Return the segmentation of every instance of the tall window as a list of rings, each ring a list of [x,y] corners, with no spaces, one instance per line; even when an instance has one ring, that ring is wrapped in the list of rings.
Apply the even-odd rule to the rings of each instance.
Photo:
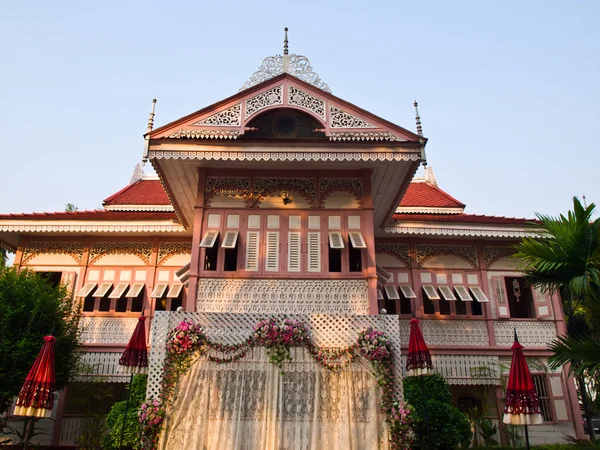
[[[505,279],[510,315],[511,318],[534,318],[533,307],[533,302],[531,290],[529,287],[525,286],[524,278],[518,277],[506,277]]]
[[[546,382],[546,378],[545,375],[538,374],[540,375],[532,375],[532,380],[538,396],[542,417],[545,422],[551,422],[552,420],[550,405],[550,398]]]

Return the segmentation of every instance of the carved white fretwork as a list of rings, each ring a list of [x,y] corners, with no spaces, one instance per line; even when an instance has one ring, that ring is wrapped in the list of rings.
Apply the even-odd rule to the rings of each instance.
[[[432,355],[433,370],[443,376],[448,383],[452,385],[500,385],[501,368],[498,356],[474,355]],[[406,355],[402,355],[402,362],[403,374],[405,374],[406,360]]]
[[[279,85],[250,98],[245,101],[246,108],[245,113],[245,118],[247,119],[261,110],[274,105],[283,105],[283,85]]]
[[[159,246],[158,259],[158,265],[162,264],[166,261],[173,256],[181,254],[191,254],[191,249],[192,245],[191,242],[161,242]]]
[[[251,192],[251,178],[247,177],[208,177],[205,190],[205,201],[208,207],[210,206],[212,199],[215,195],[224,196],[239,196],[249,200]]]
[[[296,77],[326,92],[332,92],[328,86],[313,70],[308,59],[304,56],[293,54],[289,54],[289,65],[287,72]],[[280,55],[265,58],[258,69],[251,77],[239,90],[242,91],[265,81],[283,73],[284,71],[284,56]]]
[[[374,125],[364,120],[345,111],[334,106],[330,106],[330,126],[333,128],[376,128]]]
[[[488,268],[492,266],[499,259],[512,257],[515,253],[515,249],[509,246],[484,246],[483,250],[485,261]]]
[[[294,86],[289,85],[288,88],[288,101],[290,105],[295,105],[313,112],[317,115],[324,121],[326,120],[326,105],[324,101],[305,92]]]
[[[438,255],[455,255],[467,261],[476,268],[478,265],[476,246],[462,245],[428,244],[418,244],[415,246],[416,252],[416,258],[418,263],[421,264],[425,263],[429,259]]]
[[[168,332],[183,319],[190,319],[201,324],[205,333],[212,341],[230,345],[243,342],[252,334],[254,326],[263,319],[274,316],[270,314],[247,314],[171,312],[156,312],[153,321],[151,335],[151,346],[149,358],[149,372],[147,390],[147,398],[160,398],[160,388],[163,364],[166,353],[166,341]],[[390,338],[392,351],[395,356],[394,363],[397,378],[401,376],[401,344],[398,326],[398,316],[392,315],[365,315],[301,314],[289,313],[285,316],[299,320],[307,324],[312,338],[317,345],[328,347],[347,347],[355,343],[358,333],[370,326],[383,332]]]
[[[171,205],[107,205],[103,208],[108,211],[145,211],[168,212],[173,212],[175,208]]]
[[[463,228],[438,227],[434,226],[430,227],[412,226],[406,226],[397,225],[384,228],[384,233],[390,233],[406,235],[453,236],[480,237],[509,238],[514,238],[531,237],[538,238],[543,236],[539,233],[534,231],[530,231],[513,229],[489,229],[479,228],[475,229]]]
[[[538,321],[527,322],[515,321],[504,321],[500,322],[494,322],[494,332],[496,341],[496,345],[510,347],[514,342],[514,331],[515,327],[518,335],[519,342],[526,347],[542,347],[546,348],[557,336],[556,326],[554,322]]]
[[[454,346],[463,347],[467,346],[480,347],[485,347],[489,346],[489,340],[486,322],[474,320],[445,320],[425,319],[421,321],[422,329],[425,341],[428,345],[439,346]],[[409,339],[410,328],[408,320],[400,320],[401,341],[407,344]]]
[[[236,130],[196,130],[184,129],[176,132],[168,136],[170,138],[176,138],[199,139],[236,139],[240,136],[240,131]]]
[[[376,251],[379,252],[388,254],[397,258],[404,262],[406,266],[410,266],[410,250],[408,244],[398,244],[382,243],[375,245]]]
[[[90,317],[86,316],[81,318],[79,324],[81,331],[80,343],[85,344],[120,344],[127,345],[138,322],[138,318],[96,317]]]
[[[136,255],[145,262],[149,264],[152,251],[152,243],[136,242],[105,242],[103,243],[93,243],[90,253],[90,264],[92,264],[101,257],[111,254],[127,255],[128,254]]]
[[[85,245],[81,242],[43,242],[40,241],[36,242],[29,242],[24,250],[22,264],[24,264],[32,258],[41,254],[66,254],[72,257],[78,264],[82,262]]]
[[[331,132],[330,136],[330,140],[335,141],[382,141],[403,142],[407,140],[400,138],[389,132],[385,131],[386,132]]]
[[[204,312],[261,313],[305,313],[368,314],[368,302],[367,283],[363,280],[263,280],[241,279],[199,279],[198,287],[197,311]]]
[[[323,207],[326,199],[332,193],[338,191],[343,191],[348,192],[354,195],[360,207],[362,207],[363,197],[363,188],[362,179],[358,178],[320,178],[319,181],[320,199],[320,203],[319,207]]]
[[[78,367],[76,372],[75,381],[84,382],[128,382],[130,374],[119,370],[118,362],[123,353],[119,352],[86,352],[81,354]]]
[[[408,152],[402,151],[382,152],[258,152],[250,151],[246,152],[196,151],[187,151],[151,150],[149,153],[149,159],[171,159],[194,160],[253,161],[366,161],[421,161],[421,152]],[[0,230],[3,230],[4,226],[0,224]]]
[[[192,126],[241,126],[241,103],[238,104],[200,120],[192,124]]]
[[[278,195],[283,190],[293,191],[298,193],[304,197],[310,204],[313,208],[317,206],[316,201],[316,179],[292,178],[255,178],[253,189],[255,198],[259,199],[266,196],[273,195]]]

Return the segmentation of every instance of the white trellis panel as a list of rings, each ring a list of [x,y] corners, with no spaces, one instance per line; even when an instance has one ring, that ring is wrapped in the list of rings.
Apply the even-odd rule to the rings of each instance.
[[[160,311],[155,313],[152,325],[151,338],[151,346],[149,358],[149,374],[146,398],[160,398],[160,384],[166,351],[166,343],[168,332],[184,319],[189,319],[200,324],[209,338],[216,342],[227,344],[235,344],[243,341],[252,334],[254,325],[264,319],[275,316],[271,314],[241,314],[219,313],[171,312]],[[401,363],[401,335],[397,315],[333,315],[313,314],[311,315],[280,315],[302,321],[309,327],[312,338],[317,345],[329,347],[347,347],[355,343],[359,332],[370,326],[383,332],[389,337],[394,358],[395,375],[399,381],[402,372]],[[398,383],[399,395],[401,395],[400,383]]]

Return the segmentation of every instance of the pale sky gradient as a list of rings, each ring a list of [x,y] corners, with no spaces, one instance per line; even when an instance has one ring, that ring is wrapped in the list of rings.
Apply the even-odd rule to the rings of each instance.
[[[290,27],[290,52],[305,55],[335,95],[414,131],[413,99],[419,100],[429,164],[434,168],[440,187],[466,204],[469,213],[532,217],[535,211],[554,215],[569,210],[572,196],[585,194],[589,202],[600,203],[600,185],[598,181],[600,105],[600,1],[341,1],[258,1],[250,2],[75,2],[5,1],[0,4],[0,96],[1,166],[5,189],[0,199],[0,213],[61,210],[68,201],[83,209],[99,208],[102,200],[126,185],[142,152],[145,129],[152,97],[158,97],[156,125],[164,124],[236,93],[265,57],[282,52],[283,26]]]

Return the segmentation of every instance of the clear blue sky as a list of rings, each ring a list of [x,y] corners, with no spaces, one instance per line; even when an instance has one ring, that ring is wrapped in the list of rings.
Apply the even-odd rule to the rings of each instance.
[[[467,212],[530,217],[537,211],[555,215],[570,208],[572,196],[585,194],[588,201],[600,202],[599,164],[600,86],[600,1],[379,1],[131,2],[3,2],[0,6],[0,89],[1,171],[5,189],[0,199],[0,213],[62,210],[68,201],[83,209],[99,208],[102,200],[126,185],[141,154],[151,97],[158,96],[156,125],[161,125],[235,93],[266,56],[281,53],[283,26],[290,27],[290,52],[305,55],[336,95],[407,128],[414,129],[413,99],[419,100],[430,165],[434,168],[440,187],[467,204]]]

